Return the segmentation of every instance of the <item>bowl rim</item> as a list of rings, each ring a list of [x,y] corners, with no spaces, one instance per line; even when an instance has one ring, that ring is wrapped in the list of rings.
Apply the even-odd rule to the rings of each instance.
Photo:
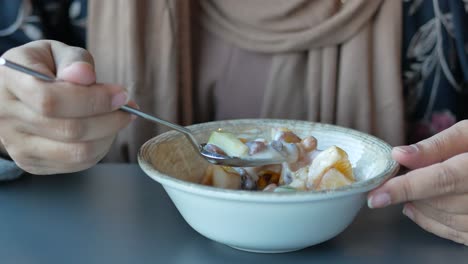
[[[390,158],[389,163],[385,170],[370,179],[356,182],[352,184],[331,190],[313,191],[281,192],[259,192],[253,191],[224,189],[178,179],[158,171],[152,166],[151,162],[143,158],[143,152],[156,140],[162,137],[167,137],[175,135],[184,136],[176,131],[169,131],[158,135],[146,141],[139,149],[137,159],[141,168],[149,177],[158,182],[165,188],[170,188],[207,197],[215,197],[220,199],[255,202],[303,202],[336,198],[363,193],[370,191],[397,174],[400,166],[397,162]],[[231,121],[237,125],[241,124],[261,121],[276,122],[295,122],[332,129],[344,133],[360,137],[366,139],[365,141],[377,143],[381,145],[391,153],[392,147],[384,141],[372,135],[353,129],[331,124],[308,121],[289,119],[277,119],[260,118],[256,119],[236,119],[215,121],[200,123],[185,127],[191,129],[203,126],[223,123],[228,125]]]

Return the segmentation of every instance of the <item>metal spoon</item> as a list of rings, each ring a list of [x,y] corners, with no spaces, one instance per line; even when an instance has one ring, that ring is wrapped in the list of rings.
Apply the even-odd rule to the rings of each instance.
[[[243,158],[226,156],[204,150],[205,143],[200,145],[189,129],[165,120],[158,118],[126,105],[120,107],[120,110],[130,113],[155,123],[160,124],[180,132],[188,139],[194,149],[198,153],[209,162],[213,164],[236,167],[253,167],[271,164],[278,164],[284,162],[287,158],[275,159],[251,158]],[[4,66],[35,77],[44,81],[53,82],[58,81],[58,79],[33,70],[25,66],[21,65],[0,57],[0,66]]]

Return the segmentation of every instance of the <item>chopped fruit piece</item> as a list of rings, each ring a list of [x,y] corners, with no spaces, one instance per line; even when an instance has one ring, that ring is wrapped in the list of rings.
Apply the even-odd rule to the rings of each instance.
[[[281,144],[281,142],[277,140],[273,140],[272,142],[271,140],[270,146],[275,150],[279,152],[282,151],[284,146],[282,142]]]
[[[221,167],[227,172],[233,174],[238,174],[241,180],[241,189],[244,190],[255,190],[256,188],[256,179],[255,181],[249,173],[248,173],[246,169],[238,167],[235,168],[224,166]]]
[[[204,150],[208,152],[217,154],[225,156],[226,154],[222,149],[217,146],[213,144],[207,144],[204,146]]]
[[[280,173],[275,172],[271,171],[263,171],[259,173],[259,177],[256,183],[257,184],[257,188],[258,190],[262,190],[268,185],[273,183],[278,185],[280,177]]]
[[[310,137],[305,137],[300,143],[300,147],[306,152],[310,152],[316,149],[317,147],[317,141],[315,137],[309,136]]]
[[[212,186],[213,184],[213,169],[214,165],[209,165],[205,171],[205,174],[201,182],[201,184],[206,185]]]
[[[224,170],[222,166],[209,165],[212,166],[213,173],[212,180],[213,186],[216,187],[228,189],[240,189],[241,185],[241,179],[240,175],[233,173],[229,173]]]
[[[268,192],[273,192],[278,186],[275,184],[274,183],[267,185],[263,190],[263,191]]]
[[[253,180],[251,176],[246,173],[247,174],[243,174],[239,177],[241,177],[241,189],[246,190],[255,190],[257,186],[256,185],[255,181]]]
[[[279,185],[285,185],[289,184],[293,181],[293,177],[292,173],[288,167],[286,167],[282,169],[279,182]]]
[[[235,168],[227,166],[220,166],[226,173],[237,174],[238,174],[238,173]]]
[[[307,185],[305,180],[299,179],[293,179],[295,180],[288,185],[284,185],[293,188],[297,190],[304,191],[308,190]]]
[[[353,173],[352,165],[350,163],[348,159],[342,159],[344,160],[337,161],[334,166],[334,168],[340,172],[351,181],[355,181],[355,179]]]
[[[309,167],[307,166],[305,167],[303,167],[298,170],[294,172],[292,172],[292,180],[288,185],[297,189],[298,190],[307,190],[306,185],[307,178],[308,174]]]
[[[301,142],[301,138],[298,136],[293,132],[288,129],[284,128],[279,128],[277,129],[273,129],[272,132],[272,138],[275,140],[284,141],[282,142],[291,143],[297,143]]]
[[[312,162],[310,166],[309,171],[307,182],[307,187],[310,189],[316,189],[319,185],[323,177],[327,171],[333,168],[341,173],[351,181],[355,181],[352,168],[347,155],[345,151],[338,147],[332,146],[319,153]]]
[[[253,155],[267,149],[267,145],[264,142],[260,141],[248,141],[250,142],[246,142],[246,144],[249,149],[249,155]]]
[[[245,144],[246,143],[248,142],[248,139],[244,138],[239,138],[240,141]]]
[[[212,132],[207,144],[212,144],[218,147],[225,152],[228,156],[235,157],[240,157],[244,156],[248,154],[249,148],[240,140],[234,135],[230,133],[222,132]]]
[[[284,127],[278,127],[276,128],[272,128],[271,131],[271,138],[274,140],[278,140],[278,138],[281,134],[281,133],[285,132],[289,132],[292,131]]]
[[[318,187],[317,186],[317,190],[323,190],[334,189],[348,185],[353,183],[354,182],[344,176],[341,172],[336,169],[332,168],[325,173]]]
[[[297,190],[296,188],[288,186],[278,186],[280,187],[275,188],[273,192],[296,192]]]
[[[289,143],[297,143],[301,142],[301,140],[297,135],[290,131],[286,132],[284,132],[280,135],[279,140]]]

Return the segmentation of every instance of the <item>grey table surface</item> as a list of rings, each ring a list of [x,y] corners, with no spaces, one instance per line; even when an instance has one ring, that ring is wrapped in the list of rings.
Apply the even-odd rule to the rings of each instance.
[[[26,175],[17,180],[0,184],[0,264],[61,263],[267,263],[457,263],[468,263],[468,248],[437,237],[424,231],[402,215],[400,206],[374,211],[363,208],[355,220],[343,233],[324,243],[295,252],[278,254],[262,254],[243,252],[209,240],[195,232],[182,218],[159,183],[150,179],[135,165],[102,164],[83,172],[64,175],[42,176]]]

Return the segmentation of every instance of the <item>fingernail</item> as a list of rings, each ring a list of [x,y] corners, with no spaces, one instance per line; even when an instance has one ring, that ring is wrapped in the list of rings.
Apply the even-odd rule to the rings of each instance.
[[[128,94],[124,92],[122,92],[113,96],[112,101],[112,107],[114,110],[119,108],[120,107],[126,104],[128,100]]]
[[[385,207],[391,204],[391,202],[390,195],[387,193],[380,193],[370,197],[368,200],[368,207],[372,209],[373,208],[380,208]]]
[[[414,219],[414,214],[412,210],[412,208],[411,210],[408,206],[404,206],[402,213],[412,220]]]
[[[133,121],[137,119],[137,116],[132,114],[131,117],[132,122]]]
[[[418,151],[418,147],[415,145],[410,145],[408,146],[401,146],[395,147],[395,150],[399,151],[406,154],[412,154],[417,152]]]

